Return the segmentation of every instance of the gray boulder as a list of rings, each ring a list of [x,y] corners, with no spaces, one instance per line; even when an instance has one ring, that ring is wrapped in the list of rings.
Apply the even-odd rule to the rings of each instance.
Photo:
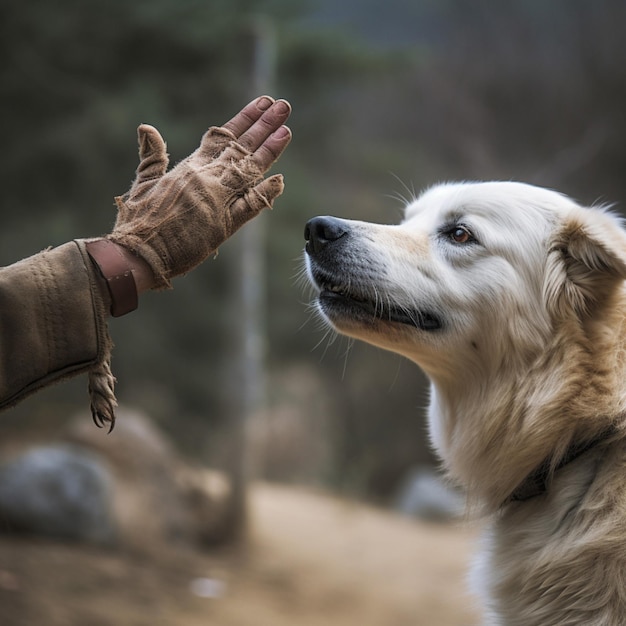
[[[53,445],[33,448],[0,467],[0,531],[26,533],[71,540],[105,543],[112,541],[115,535],[112,508],[112,478],[106,464],[95,454],[66,445]]]

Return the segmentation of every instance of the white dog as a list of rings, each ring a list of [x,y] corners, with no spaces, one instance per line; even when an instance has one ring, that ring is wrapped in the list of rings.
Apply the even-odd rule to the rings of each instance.
[[[523,184],[497,182],[441,185],[427,191],[409,205],[401,225],[383,225],[326,217],[310,219],[305,229],[307,266],[321,314],[337,331],[406,356],[420,366],[432,381],[428,419],[432,442],[451,478],[465,488],[470,506],[479,507],[490,519],[484,547],[472,574],[473,585],[485,601],[486,623],[494,625],[545,626],[586,625],[620,626],[626,624],[626,298],[626,234],[617,219],[602,208],[584,208],[559,193]]]

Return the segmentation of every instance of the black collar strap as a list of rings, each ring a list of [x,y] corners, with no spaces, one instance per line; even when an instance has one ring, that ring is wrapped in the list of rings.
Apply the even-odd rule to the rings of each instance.
[[[543,494],[547,492],[552,477],[555,473],[580,457],[587,452],[616,434],[618,430],[612,426],[592,440],[571,445],[559,463],[551,470],[551,464],[550,459],[546,459],[543,463],[527,476],[524,480],[513,492],[505,502],[505,504],[512,502],[522,502]]]

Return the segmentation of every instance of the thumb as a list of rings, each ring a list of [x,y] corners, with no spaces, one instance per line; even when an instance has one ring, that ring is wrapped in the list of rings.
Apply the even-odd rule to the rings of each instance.
[[[272,208],[273,201],[283,192],[284,188],[283,176],[280,174],[276,174],[262,181],[252,188],[242,197],[235,201],[231,207],[232,231],[233,233],[244,224],[266,208]]]
[[[160,177],[165,174],[169,163],[169,158],[166,150],[166,146],[165,142],[157,129],[150,125],[143,124],[138,127],[137,133],[138,137],[140,163],[137,169],[136,185],[149,180]]]

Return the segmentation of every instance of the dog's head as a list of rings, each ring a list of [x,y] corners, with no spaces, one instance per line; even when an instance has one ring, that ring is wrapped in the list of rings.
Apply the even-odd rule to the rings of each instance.
[[[561,194],[522,183],[453,183],[430,188],[407,207],[404,220],[398,225],[383,225],[321,216],[308,221],[305,231],[307,272],[315,288],[318,311],[337,331],[399,353],[418,363],[435,384],[430,430],[436,447],[446,457],[458,432],[459,412],[472,412],[471,404],[483,403],[489,410],[510,412],[500,420],[515,419],[510,396],[519,379],[545,361],[545,349],[557,340],[576,343],[593,341],[593,327],[626,277],[626,238],[617,219],[603,210],[583,208]],[[497,386],[506,399],[486,399]],[[566,327],[568,340],[560,337]],[[555,360],[567,353],[567,345]],[[502,381],[510,388],[503,392]]]

